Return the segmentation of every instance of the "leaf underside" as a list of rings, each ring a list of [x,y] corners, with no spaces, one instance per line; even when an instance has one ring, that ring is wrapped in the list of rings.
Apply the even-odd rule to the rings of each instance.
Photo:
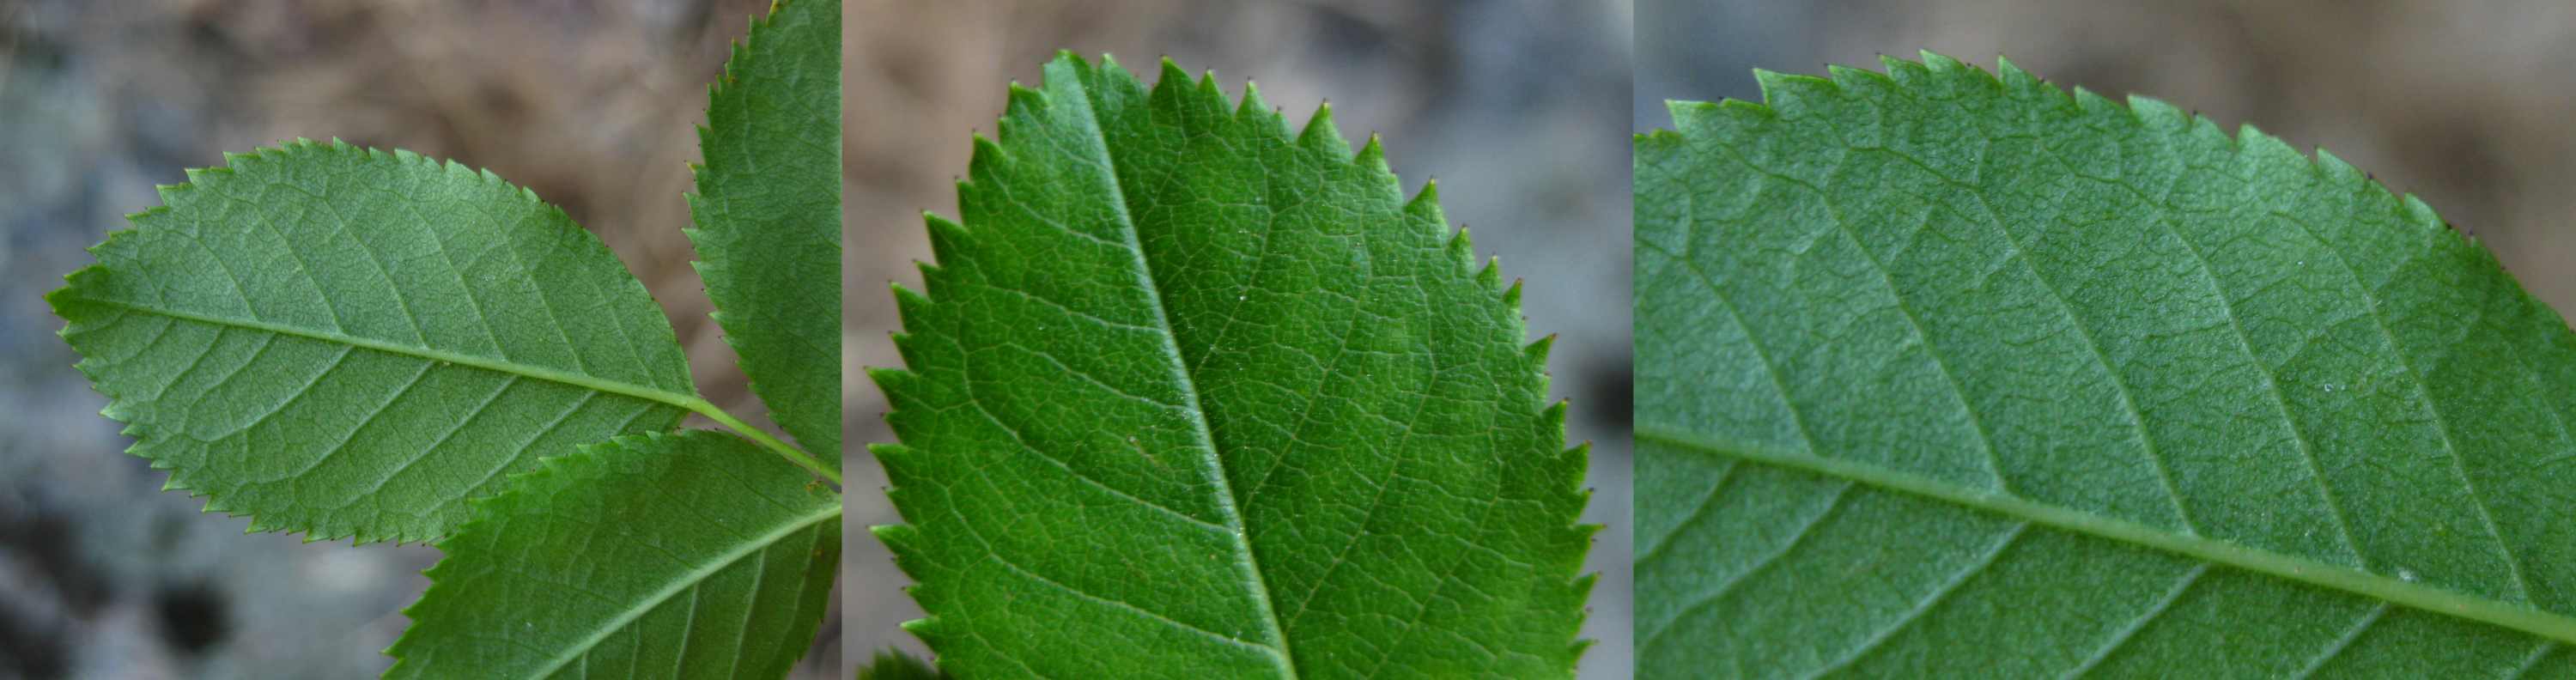
[[[2576,494],[2575,447],[2576,385],[2576,336],[2505,274],[2488,252],[2329,154],[2311,160],[2250,127],[2234,136],[2156,100],[2069,95],[2005,63],[1999,77],[1927,52],[1924,64],[1888,59],[1885,74],[1837,68],[1830,79],[1761,73],[1766,102],[1673,103],[1676,128],[1636,142],[1638,384],[1638,655],[1646,676],[2033,676],[2086,673],[2180,677],[2576,675]]]
[[[841,220],[842,158],[840,101],[841,3],[837,0],[802,0],[777,4],[770,17],[756,21],[727,64],[724,78],[711,87],[707,125],[699,128],[704,165],[694,167],[698,192],[688,197],[697,228],[686,231],[701,258],[694,264],[716,309],[715,315],[753,388],[781,427],[826,466],[838,470],[841,445]]]
[[[811,474],[730,434],[694,430],[624,437],[545,461],[538,471],[516,476],[507,493],[478,503],[474,520],[437,546],[447,557],[426,573],[433,585],[406,613],[416,622],[387,653],[398,660],[386,677],[654,677],[687,678],[781,677],[807,651],[824,615],[840,548],[840,495],[810,482]]]
[[[1151,91],[1121,67],[1063,55],[1047,66],[1041,92],[1014,87],[996,140],[977,139],[968,181],[958,186],[963,225],[929,218],[937,266],[925,266],[926,295],[897,288],[906,333],[896,337],[908,369],[874,374],[894,405],[888,418],[903,443],[875,447],[906,525],[880,527],[929,617],[909,624],[958,675],[1101,677],[1567,676],[1590,577],[1576,577],[1592,528],[1577,526],[1585,451],[1563,449],[1563,405],[1545,405],[1544,342],[1523,348],[1516,293],[1491,266],[1478,271],[1464,234],[1451,235],[1430,192],[1406,202],[1374,139],[1355,159],[1322,112],[1297,135],[1252,92],[1234,107],[1209,79],[1192,82],[1168,61]]]
[[[253,530],[306,532],[310,539],[423,541],[444,535],[467,517],[466,499],[496,494],[508,474],[613,435],[672,428],[695,393],[673,331],[647,293],[595,236],[581,230],[559,210],[491,175],[409,154],[301,141],[247,155],[227,155],[228,167],[189,172],[189,183],[162,188],[163,206],[132,216],[134,226],[91,250],[99,259],[46,299],[68,323],[63,335],[84,358],[80,367],[112,402],[105,412],[138,440],[130,451],[171,472],[168,487],[208,497],[207,510],[251,515]]]

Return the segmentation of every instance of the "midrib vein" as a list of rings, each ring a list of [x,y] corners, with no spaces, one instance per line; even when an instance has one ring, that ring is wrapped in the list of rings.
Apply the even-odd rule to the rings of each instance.
[[[1669,426],[1640,423],[1635,429],[1635,438],[1715,455],[1848,480],[2027,521],[2085,535],[2117,541],[2435,613],[2498,626],[2562,642],[2576,642],[2576,618],[2301,557],[2198,536],[2180,534],[2155,527],[1986,490],[1981,490],[1873,465],[1727,442]]]
[[[1160,328],[1161,347],[1185,403],[1184,407],[1205,455],[1200,457],[1201,474],[1215,491],[1215,505],[1241,559],[1236,564],[1270,638],[1279,670],[1286,679],[1299,677],[1285,632],[1248,536],[1248,527],[1234,501],[1234,495],[1194,384],[1196,380],[1178,348],[1177,332],[1144,249],[1108,144],[1087,85],[1079,83],[1070,89],[1084,97],[1076,109],[1083,116],[1079,126],[1089,132],[1104,176],[1102,184],[1109,192],[1124,245],[1133,258],[1138,282]]]
[[[403,345],[384,341],[255,320],[233,319],[147,306],[116,300],[82,297],[83,302],[135,312],[207,324],[280,334],[393,354],[432,360],[555,382],[582,388],[663,403],[691,411],[700,411],[701,397],[543,367],[463,354],[430,347]]]
[[[748,541],[715,559],[673,579],[659,591],[637,602],[615,617],[601,625],[582,641],[569,647],[546,666],[527,676],[537,678],[548,677],[576,658],[580,658],[609,636],[656,608],[681,591],[699,584],[715,574],[749,556],[822,522],[840,517],[843,512],[838,503],[820,508],[752,541]]]

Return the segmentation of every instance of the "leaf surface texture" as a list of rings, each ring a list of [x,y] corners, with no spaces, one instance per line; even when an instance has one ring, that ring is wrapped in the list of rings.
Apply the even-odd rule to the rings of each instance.
[[[1766,102],[1674,103],[1675,129],[1637,138],[1638,651],[1644,676],[2303,676],[2567,677],[2576,627],[2575,450],[2576,336],[2420,201],[2395,196],[2330,154],[2311,159],[2250,127],[2235,135],[2158,101],[2067,94],[2005,63],[1999,77],[1928,52],[1923,63],[1889,59],[1886,74],[1836,68],[1829,79],[1761,73]]]
[[[47,300],[69,323],[62,335],[85,357],[80,367],[112,402],[106,412],[138,440],[131,452],[170,472],[169,487],[208,496],[207,509],[251,515],[253,530],[306,532],[311,539],[426,540],[444,535],[467,517],[466,499],[497,493],[508,474],[615,434],[668,429],[696,397],[672,330],[646,292],[599,240],[529,193],[490,174],[409,154],[303,141],[253,154],[228,156],[228,167],[190,172],[188,184],[162,188],[164,206],[133,216],[134,226],[92,249],[100,263],[76,273]]]
[[[699,129],[704,164],[696,168],[697,192],[689,198],[696,227],[687,232],[701,258],[694,264],[716,309],[715,315],[751,384],[778,423],[825,466],[838,470],[841,422],[841,223],[842,151],[840,118],[841,3],[837,0],[798,0],[776,3],[770,16],[754,23],[746,40],[736,46],[722,79],[711,88],[707,125]]]
[[[477,503],[475,519],[438,546],[447,556],[428,572],[432,587],[406,613],[415,622],[388,652],[398,660],[387,677],[632,678],[782,677],[810,645],[823,618],[840,546],[841,499],[802,469],[727,433],[694,430],[624,437],[544,462],[540,470],[516,477],[508,493]]]
[[[899,290],[906,371],[878,371],[901,444],[876,447],[906,525],[880,527],[930,617],[910,625],[958,675],[1100,677],[1568,676],[1588,578],[1576,577],[1591,528],[1576,525],[1585,452],[1563,448],[1562,407],[1544,403],[1544,343],[1524,348],[1516,294],[1448,228],[1430,191],[1406,201],[1373,139],[1354,159],[1324,112],[1296,134],[1252,92],[1234,104],[1207,78],[1194,83],[1169,61],[1151,90],[1119,66],[1063,56],[1046,66],[1042,90],[1013,88],[997,140],[977,139],[969,178],[958,187],[963,225],[930,218],[936,265],[924,267],[926,293]]]

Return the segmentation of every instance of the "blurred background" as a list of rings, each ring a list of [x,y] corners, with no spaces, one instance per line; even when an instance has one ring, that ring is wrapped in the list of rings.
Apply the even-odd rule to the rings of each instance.
[[[1408,196],[1436,175],[1448,219],[1473,228],[1479,255],[1500,256],[1505,275],[1526,280],[1524,306],[1532,336],[1559,333],[1550,363],[1555,396],[1570,399],[1570,438],[1595,443],[1588,485],[1596,490],[1585,521],[1604,524],[1587,570],[1600,572],[1583,635],[1598,642],[1582,659],[1583,678],[1630,677],[1629,495],[1629,184],[1630,1],[1624,0],[1306,0],[1302,1],[1130,0],[1084,2],[859,0],[849,9],[854,63],[847,76],[850,150],[848,324],[857,331],[845,348],[850,367],[900,365],[887,332],[900,326],[886,283],[921,286],[913,261],[931,259],[921,211],[956,216],[954,181],[966,171],[972,131],[993,134],[1010,81],[1038,85],[1042,64],[1063,48],[1093,59],[1107,52],[1151,82],[1157,56],[1168,56],[1193,75],[1211,70],[1232,97],[1251,79],[1296,128],[1328,97],[1338,126],[1354,143],[1377,131]],[[922,652],[898,624],[921,613],[893,584],[907,582],[864,526],[898,521],[880,493],[883,472],[854,450],[849,461],[844,585],[849,619],[842,644],[852,665],[887,645]],[[846,372],[851,441],[885,441],[884,401],[858,371]]]
[[[2081,86],[2116,100],[2135,92],[2208,116],[2229,132],[2249,123],[2305,152],[2323,146],[2398,192],[2415,193],[2455,226],[2480,238],[2530,291],[2563,313],[2576,309],[2576,109],[2576,3],[2413,0],[2141,1],[2067,3],[2042,0],[1764,2],[1759,0],[1638,0],[1633,126],[1640,132],[1669,126],[1664,100],[1760,99],[1750,68],[1821,75],[1827,63],[1881,70],[1879,53],[1912,59],[1925,48],[1993,70],[1997,54],[2062,87]]]
[[[41,296],[92,259],[82,250],[125,224],[122,215],[158,205],[153,185],[184,182],[183,169],[221,165],[220,155],[304,137],[411,150],[484,168],[533,190],[603,238],[664,306],[688,351],[700,391],[734,414],[760,413],[714,326],[681,229],[689,222],[684,201],[708,84],[765,0],[568,0],[465,2],[410,0],[0,0],[0,313],[0,625],[0,678],[372,678],[391,663],[381,653],[409,622],[399,612],[428,585],[419,572],[438,558],[429,547],[313,543],[283,534],[243,535],[248,519],[201,513],[202,499],[158,491],[166,476],[122,452],[128,442],[98,411],[104,402],[81,378]],[[841,678],[835,616],[798,676]]]

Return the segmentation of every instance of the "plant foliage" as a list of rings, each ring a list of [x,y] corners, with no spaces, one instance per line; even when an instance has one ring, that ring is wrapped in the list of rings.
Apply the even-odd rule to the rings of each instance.
[[[1046,66],[1041,91],[1013,86],[997,139],[976,138],[969,179],[958,186],[962,224],[929,217],[936,266],[924,266],[925,293],[896,289],[906,332],[897,336],[907,369],[873,374],[894,404],[888,418],[903,443],[875,448],[906,524],[879,528],[930,617],[908,624],[957,675],[1099,677],[1568,676],[1580,646],[1574,639],[1590,577],[1576,577],[1592,528],[1576,526],[1586,450],[1563,448],[1563,406],[1544,403],[1546,340],[1523,347],[1517,290],[1444,223],[1431,189],[1406,201],[1374,138],[1354,157],[1323,111],[1296,134],[1249,88],[1239,104],[1167,61],[1151,90],[1118,65],[1063,55]]]
[[[838,557],[839,482],[839,3],[835,0],[781,1],[736,50],[711,98],[693,232],[717,315],[761,398],[802,449],[750,426],[697,396],[671,327],[641,285],[600,242],[555,208],[490,174],[409,154],[305,141],[239,156],[162,191],[163,203],[93,250],[99,260],[49,297],[86,372],[137,441],[131,452],[170,472],[169,488],[206,496],[207,509],[251,516],[253,530],[303,532],[310,540],[433,541],[446,553],[394,654],[399,677],[548,677],[606,671],[641,677],[781,676],[816,632]],[[672,430],[693,411],[730,431]]]
[[[2154,99],[2069,95],[2004,62],[1999,77],[1928,52],[1921,63],[1888,59],[1885,74],[1836,68],[1829,79],[1760,73],[1766,102],[1673,103],[1675,128],[1636,139],[1639,666],[1655,676],[2038,676],[2042,675],[2495,677],[2576,673],[2576,500],[2572,434],[2576,344],[2562,318],[2528,296],[2484,249],[2328,153],[2311,159],[2250,127],[2234,135]]]

